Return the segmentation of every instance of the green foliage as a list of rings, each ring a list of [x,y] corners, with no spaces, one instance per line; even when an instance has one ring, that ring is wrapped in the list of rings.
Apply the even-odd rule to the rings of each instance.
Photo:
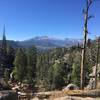
[[[10,77],[10,73],[8,69],[5,69],[4,74],[5,82],[7,83],[9,81]]]
[[[15,66],[13,71],[15,79],[19,80],[17,81],[25,82],[32,85],[40,87],[45,88],[45,90],[62,89],[62,87],[68,85],[69,83],[73,83],[79,86],[80,84],[80,74],[81,56],[81,49],[76,46],[74,46],[70,48],[57,48],[50,50],[49,50],[42,52],[37,52],[36,46],[35,48],[34,46],[32,47],[27,49],[23,49],[21,48],[16,50],[16,55],[15,55],[15,51],[13,48],[9,47],[7,49],[7,53],[6,53],[2,56],[6,59],[3,60],[4,63],[2,63],[2,59],[0,57],[0,65],[5,66],[13,66],[13,59],[14,61],[14,66]],[[97,48],[94,41],[91,46],[86,48],[86,56],[85,61],[86,59],[85,73],[85,85],[88,83],[89,79],[89,75],[91,72],[92,66],[94,66],[96,61],[96,50]],[[8,81],[8,79],[7,74],[9,73],[5,72],[5,76]],[[1,56],[3,54],[1,53],[0,53]],[[6,62],[6,63],[4,62],[5,60]],[[15,60],[14,59],[15,56]],[[1,51],[2,53],[2,50]],[[6,55],[8,56],[5,56]]]
[[[12,68],[11,69],[15,66],[13,64],[15,56],[15,52],[14,48],[13,48],[10,46],[8,46],[7,49],[7,62],[8,68]]]
[[[36,78],[36,70],[37,56],[37,52],[36,47],[31,47],[33,48],[29,48],[27,51],[27,79],[31,85],[31,83],[34,84],[35,84]]]
[[[64,65],[60,64],[60,62],[56,63],[53,65],[54,72],[53,73],[53,84],[52,85],[53,89],[59,89],[64,85],[63,74],[63,66]],[[59,84],[60,84],[60,85],[59,86]]]
[[[80,65],[78,63],[74,63],[73,65],[72,78],[72,82],[77,85],[80,86]]]
[[[17,51],[15,58],[14,64],[15,66],[15,77],[18,81],[23,82],[21,81],[25,78],[27,70],[26,71],[27,67],[27,60],[25,52],[23,49],[19,48]]]

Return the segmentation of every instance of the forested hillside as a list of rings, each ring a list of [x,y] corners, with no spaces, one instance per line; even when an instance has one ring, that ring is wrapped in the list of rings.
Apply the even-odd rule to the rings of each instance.
[[[6,80],[9,81],[10,77],[10,73],[12,73],[13,77],[13,81],[23,82],[26,83],[31,84],[38,89],[40,90],[38,91],[47,90],[62,89],[63,87],[68,85],[69,83],[73,83],[79,86],[80,86],[80,82],[81,58],[82,45],[80,44],[79,44],[76,46],[68,47],[70,48],[62,47],[56,48],[44,51],[39,50],[34,46],[27,48],[20,47],[18,46],[17,48],[11,47],[10,42],[11,41],[6,41],[6,38],[4,37],[2,42],[0,50],[1,60],[0,59],[1,71],[2,69],[4,73],[3,73]],[[93,66],[95,65],[97,56],[97,40],[90,40],[90,38],[87,42],[86,52],[85,75],[85,87],[89,81],[89,74],[91,73],[92,67]],[[11,42],[12,44],[14,43],[15,45],[15,42]]]
[[[81,48],[82,50],[81,46],[72,46],[74,47],[66,48],[58,48],[48,51],[47,52],[38,54],[37,59],[38,57],[37,62],[37,76],[38,84],[42,86],[48,90],[49,88],[49,90],[56,89],[62,89],[65,85],[66,87],[69,83],[73,83],[79,86],[80,86],[80,70],[81,66],[80,68],[81,62]],[[88,84],[89,80],[89,74],[91,73],[93,65],[94,66],[96,62],[96,52],[97,54],[96,49],[97,49],[96,47],[96,43],[94,40],[91,45],[91,43],[86,44],[88,45],[86,55],[86,59],[85,76],[85,87]]]

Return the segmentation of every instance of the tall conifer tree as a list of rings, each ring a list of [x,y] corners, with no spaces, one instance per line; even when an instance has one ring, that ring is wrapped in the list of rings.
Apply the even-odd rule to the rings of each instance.
[[[17,51],[15,58],[14,64],[15,66],[15,77],[18,81],[22,82],[22,79],[23,81],[25,77],[27,72],[26,67],[27,69],[27,60],[25,52],[22,48],[19,48]]]

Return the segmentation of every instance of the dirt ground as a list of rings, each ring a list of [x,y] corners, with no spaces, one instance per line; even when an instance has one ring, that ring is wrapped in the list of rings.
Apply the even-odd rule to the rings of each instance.
[[[83,90],[85,91],[79,90],[75,90],[73,91],[59,91],[45,92],[38,93],[39,96],[37,97],[37,96],[31,100],[100,100],[100,90]],[[49,95],[49,98],[45,98],[39,99],[38,97],[46,97],[46,95]]]
[[[64,97],[63,97],[52,99],[43,99],[46,100],[100,100],[100,98],[96,98],[86,97],[87,98],[78,97],[66,96]],[[37,98],[37,97],[33,99],[30,100],[41,100]]]
[[[96,98],[86,97],[87,98],[78,97],[66,96],[67,97],[56,98],[53,100],[100,100],[100,98]]]

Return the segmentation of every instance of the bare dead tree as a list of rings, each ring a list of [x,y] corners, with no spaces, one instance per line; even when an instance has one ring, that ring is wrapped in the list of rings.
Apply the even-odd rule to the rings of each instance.
[[[85,64],[86,50],[87,39],[88,29],[88,23],[89,19],[93,18],[91,17],[93,16],[89,15],[89,11],[91,4],[92,6],[93,0],[86,0],[86,7],[87,8],[83,9],[84,19],[84,35],[83,44],[82,53],[81,66],[81,79],[80,88],[83,89],[84,89],[84,84],[85,76],[84,78],[85,71],[84,70]]]

